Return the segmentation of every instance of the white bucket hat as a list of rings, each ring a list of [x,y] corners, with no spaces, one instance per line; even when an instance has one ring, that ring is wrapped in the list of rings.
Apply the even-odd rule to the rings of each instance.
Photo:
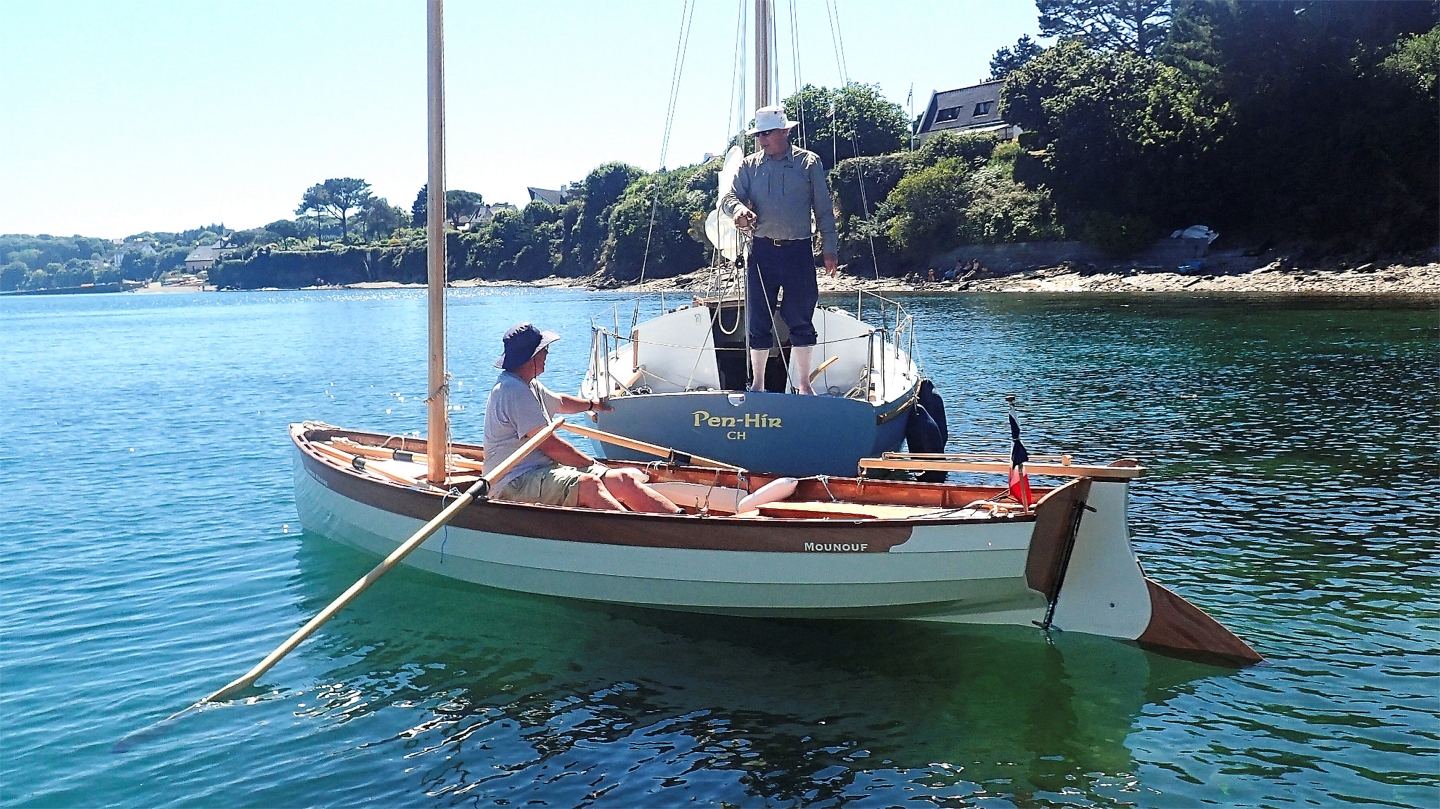
[[[790,129],[796,126],[798,122],[788,120],[785,110],[782,106],[768,106],[757,109],[755,113],[755,125],[746,132],[751,136],[759,132],[781,129]]]

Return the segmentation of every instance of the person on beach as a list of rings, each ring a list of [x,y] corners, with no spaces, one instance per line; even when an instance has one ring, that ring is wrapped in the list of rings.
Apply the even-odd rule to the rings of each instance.
[[[789,135],[798,122],[789,121],[783,106],[767,106],[756,110],[754,127],[747,133],[755,136],[759,150],[743,159],[732,185],[721,191],[721,211],[733,217],[736,228],[753,233],[753,241],[748,260],[748,331],[752,376],[750,391],[763,391],[768,356],[773,345],[773,320],[778,291],[785,290],[778,313],[789,329],[796,393],[813,394],[809,378],[817,336],[812,319],[819,292],[812,249],[813,229],[820,231],[824,266],[833,277],[838,265],[836,224],[824,167],[817,154],[791,145]]]
[[[643,474],[633,469],[609,469],[568,442],[553,434],[493,484],[491,499],[562,506],[658,513],[683,513],[676,505],[646,484]],[[504,354],[494,365],[502,369],[489,398],[485,413],[484,442],[486,463],[504,460],[549,423],[553,415],[612,410],[603,400],[587,400],[550,391],[536,378],[544,372],[549,345],[561,338],[556,332],[542,331],[529,322],[514,325],[503,337]]]

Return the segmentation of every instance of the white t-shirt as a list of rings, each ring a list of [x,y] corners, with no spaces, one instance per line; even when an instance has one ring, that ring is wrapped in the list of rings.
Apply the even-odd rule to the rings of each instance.
[[[528,385],[511,371],[502,371],[492,389],[486,408],[484,433],[485,467],[504,461],[524,443],[528,433],[547,424],[560,405],[560,399],[535,378]],[[551,459],[537,448],[491,485],[491,491],[499,491],[511,480],[522,473],[554,463]]]

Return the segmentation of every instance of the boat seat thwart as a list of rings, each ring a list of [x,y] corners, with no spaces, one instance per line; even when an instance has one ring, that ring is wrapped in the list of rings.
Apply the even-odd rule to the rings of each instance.
[[[762,476],[751,477],[753,490],[683,480],[684,470],[667,465],[611,460],[609,465],[646,470],[654,487],[690,514],[797,520],[909,520],[937,517],[981,519],[1026,513],[1013,504],[980,499],[960,509],[895,502],[791,500],[798,483],[792,478],[767,479]],[[400,449],[361,443],[339,435],[328,440],[310,443],[322,455],[357,472],[400,485],[425,488],[428,457],[423,449]],[[452,471],[445,488],[465,488],[477,478],[482,468],[483,451],[476,450],[467,455],[450,454],[447,465]]]

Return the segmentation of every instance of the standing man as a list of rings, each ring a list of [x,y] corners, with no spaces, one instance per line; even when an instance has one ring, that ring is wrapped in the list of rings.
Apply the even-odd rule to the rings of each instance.
[[[748,330],[752,376],[750,391],[763,391],[766,364],[773,341],[772,319],[778,290],[785,290],[778,314],[788,327],[792,345],[791,357],[797,393],[813,394],[809,378],[817,337],[812,318],[819,295],[811,243],[816,227],[821,235],[823,262],[832,277],[837,269],[837,230],[824,167],[816,153],[794,147],[789,141],[790,131],[798,123],[789,120],[782,106],[767,106],[755,111],[755,127],[748,132],[755,137],[760,150],[744,158],[731,188],[721,190],[721,211],[733,218],[737,229],[754,232],[748,263]]]
[[[658,513],[683,513],[675,504],[644,483],[642,475],[634,469],[608,469],[566,441],[553,434],[492,485],[492,499],[565,506]],[[549,344],[561,338],[556,332],[542,331],[527,322],[512,327],[504,336],[504,354],[494,365],[502,369],[486,406],[484,441],[486,463],[503,461],[548,424],[553,415],[613,409],[605,403],[552,392],[536,379],[544,371]]]

